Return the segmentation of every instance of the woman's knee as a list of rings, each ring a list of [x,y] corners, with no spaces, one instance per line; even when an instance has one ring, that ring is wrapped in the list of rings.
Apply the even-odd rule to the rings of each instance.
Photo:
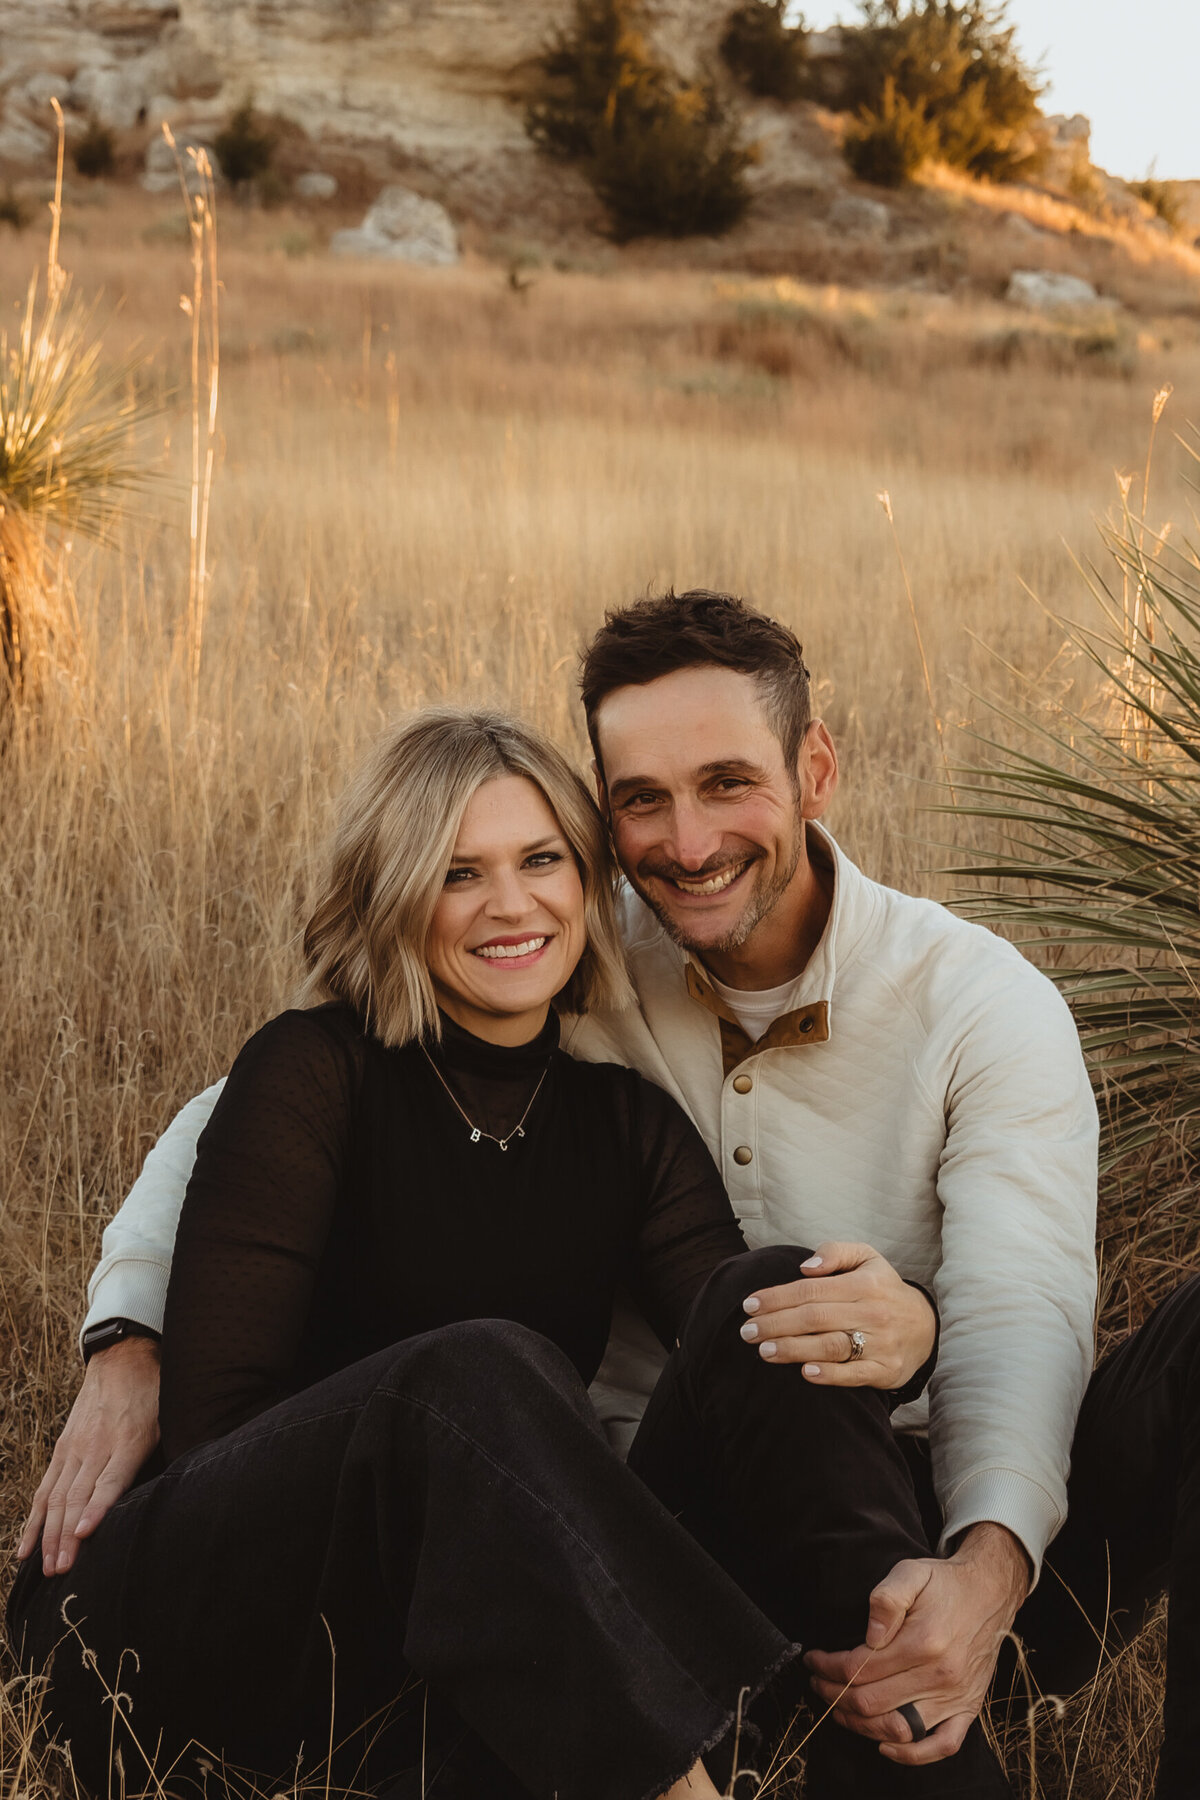
[[[460,1394],[473,1396],[511,1394],[527,1388],[583,1390],[581,1379],[565,1353],[547,1337],[526,1325],[499,1317],[457,1321],[394,1345],[383,1385],[451,1396]]]

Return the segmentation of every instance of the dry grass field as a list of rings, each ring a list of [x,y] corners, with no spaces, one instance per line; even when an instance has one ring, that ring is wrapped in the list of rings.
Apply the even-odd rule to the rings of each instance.
[[[386,717],[427,698],[486,695],[534,716],[578,754],[582,740],[572,690],[575,652],[604,607],[669,583],[733,588],[799,628],[846,767],[832,827],[870,873],[911,890],[945,894],[941,761],[894,539],[877,495],[888,492],[951,759],[978,756],[990,695],[1028,716],[1083,693],[1091,680],[1052,615],[1085,616],[1092,603],[1071,555],[1100,555],[1093,522],[1119,502],[1114,472],[1142,474],[1155,390],[1174,384],[1157,447],[1149,513],[1189,525],[1177,431],[1200,416],[1200,315],[1053,323],[925,294],[831,291],[761,278],[638,269],[539,271],[523,292],[482,261],[448,273],[337,264],[312,253],[286,218],[228,210],[221,219],[221,396],[202,660],[194,705],[187,673],[189,391],[183,294],[191,279],[176,207],[118,195],[67,214],[61,255],[82,291],[101,292],[107,350],[145,349],[146,455],[163,477],[102,550],[77,541],[61,559],[51,612],[36,625],[34,675],[20,704],[2,701],[0,861],[0,1529],[10,1545],[78,1376],[74,1337],[100,1231],[174,1108],[224,1070],[246,1034],[287,999],[306,884],[344,771]],[[1015,1787],[1032,1800],[1133,1800],[1148,1793],[1161,1643],[1153,1633],[1059,1719],[1049,1705],[1009,1744]],[[68,1773],[29,1733],[33,1694],[12,1678],[0,1716],[0,1789],[8,1800],[47,1800],[72,1791]],[[35,230],[0,235],[0,308],[8,325],[44,244]]]

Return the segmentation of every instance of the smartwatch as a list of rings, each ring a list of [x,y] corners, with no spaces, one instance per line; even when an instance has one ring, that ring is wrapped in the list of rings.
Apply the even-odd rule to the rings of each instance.
[[[144,1337],[160,1342],[161,1333],[139,1322],[119,1317],[99,1322],[89,1327],[84,1331],[81,1342],[82,1355],[85,1365],[94,1354],[130,1337]]]

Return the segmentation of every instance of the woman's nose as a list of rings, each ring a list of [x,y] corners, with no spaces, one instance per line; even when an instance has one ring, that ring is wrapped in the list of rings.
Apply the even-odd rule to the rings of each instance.
[[[516,919],[526,916],[535,909],[537,903],[517,870],[499,872],[493,881],[488,900],[488,913],[493,916]]]

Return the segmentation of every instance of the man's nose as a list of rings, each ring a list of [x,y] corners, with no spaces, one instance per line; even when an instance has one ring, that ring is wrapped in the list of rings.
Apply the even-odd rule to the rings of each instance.
[[[673,809],[669,840],[664,846],[667,855],[683,869],[698,869],[721,848],[721,834],[714,821],[709,818],[704,807],[694,802],[685,801],[676,803]]]

